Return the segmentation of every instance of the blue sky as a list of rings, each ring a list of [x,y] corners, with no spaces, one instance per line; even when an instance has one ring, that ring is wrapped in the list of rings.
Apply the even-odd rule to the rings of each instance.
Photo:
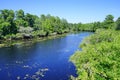
[[[63,18],[67,19],[68,22],[75,23],[81,22],[83,23],[87,23],[97,21],[103,21],[106,16],[106,15],[111,14],[115,17],[115,21],[119,16],[120,18],[120,0],[1,0],[0,3],[0,10],[3,9],[10,9],[17,10],[22,9],[26,12],[24,13],[29,13],[34,14],[40,16],[42,14],[50,14],[54,16],[60,16],[58,17]]]

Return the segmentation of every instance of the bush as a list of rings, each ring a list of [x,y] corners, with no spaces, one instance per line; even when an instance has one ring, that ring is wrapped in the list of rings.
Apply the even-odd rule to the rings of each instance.
[[[86,39],[82,44],[83,45],[82,47],[82,51],[77,51],[71,58],[71,59],[74,63],[76,66],[78,75],[77,80],[119,80],[120,78],[120,58],[119,60],[120,56],[120,33],[119,31],[109,30],[101,30],[103,31],[98,30],[97,32]]]
[[[46,37],[47,36],[47,32],[46,32],[42,30],[37,30],[39,31],[32,32],[32,35],[40,37]]]

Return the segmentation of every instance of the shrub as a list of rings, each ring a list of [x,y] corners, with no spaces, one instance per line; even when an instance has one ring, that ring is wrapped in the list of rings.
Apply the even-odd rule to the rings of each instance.
[[[104,30],[100,31],[98,30],[97,32],[86,39],[85,40],[82,44],[82,51],[77,51],[71,58],[71,59],[74,63],[76,66],[78,75],[77,80],[119,80],[120,78],[120,58],[119,60],[120,56],[120,33],[119,31],[109,30]]]

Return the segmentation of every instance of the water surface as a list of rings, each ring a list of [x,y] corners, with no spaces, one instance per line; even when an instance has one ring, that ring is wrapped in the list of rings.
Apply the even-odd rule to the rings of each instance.
[[[16,79],[25,80],[62,80],[68,80],[70,76],[70,75],[77,76],[76,72],[75,67],[70,61],[69,63],[69,58],[78,48],[79,50],[79,45],[83,39],[87,36],[88,36],[93,33],[87,32],[80,32],[82,33],[74,34],[70,34],[65,37],[48,40],[43,41],[34,43],[27,43],[23,45],[15,45],[11,47],[0,48],[0,80],[18,80]]]

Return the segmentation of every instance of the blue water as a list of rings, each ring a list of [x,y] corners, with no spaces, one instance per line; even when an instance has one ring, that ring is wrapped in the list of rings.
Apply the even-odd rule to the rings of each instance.
[[[75,67],[69,60],[70,56],[77,50],[79,49],[79,45],[83,39],[87,36],[91,35],[93,33],[87,32],[80,32],[82,33],[74,34],[70,34],[65,37],[62,37],[54,39],[42,41],[41,42],[31,43],[29,42],[23,45],[15,45],[11,47],[8,47],[0,48],[0,80],[38,80],[69,80],[70,75],[77,76]]]

